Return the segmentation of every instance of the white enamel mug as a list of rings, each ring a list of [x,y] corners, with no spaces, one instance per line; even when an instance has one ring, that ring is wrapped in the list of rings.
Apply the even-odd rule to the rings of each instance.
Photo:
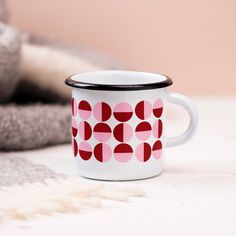
[[[72,87],[72,139],[74,154],[78,167],[81,176],[93,179],[106,180],[132,180],[148,178],[160,174],[163,169],[163,165],[165,148],[182,144],[189,140],[193,135],[196,129],[198,121],[198,114],[192,102],[186,97],[182,95],[168,92],[166,88],[172,84],[172,80],[165,75],[152,73],[128,71],[118,71],[101,71],[76,74],[66,79],[66,84]],[[166,102],[174,103],[184,107],[187,111],[190,117],[190,122],[186,131],[179,136],[175,137],[167,138],[165,133],[166,127]]]

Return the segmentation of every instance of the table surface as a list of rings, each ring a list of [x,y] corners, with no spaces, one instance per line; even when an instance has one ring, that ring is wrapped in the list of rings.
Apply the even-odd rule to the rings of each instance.
[[[199,111],[199,126],[196,136],[190,142],[185,145],[166,150],[165,171],[158,177],[146,180],[132,182],[132,184],[146,190],[147,197],[134,199],[127,203],[119,203],[93,211],[75,215],[66,215],[55,217],[45,217],[28,221],[16,222],[8,222],[0,227],[0,235],[33,235],[45,235],[53,233],[59,235],[78,232],[79,235],[145,235],[192,235],[215,235],[236,236],[236,230],[236,113],[236,98],[219,98],[197,98],[193,99]],[[35,162],[44,164],[58,172],[70,175],[77,175],[77,171],[72,157],[70,145],[63,145],[39,150],[15,153]],[[172,106],[169,113],[169,123],[167,133],[172,134],[180,133],[185,128],[188,118],[187,114],[177,107]],[[131,184],[123,182],[122,185]]]

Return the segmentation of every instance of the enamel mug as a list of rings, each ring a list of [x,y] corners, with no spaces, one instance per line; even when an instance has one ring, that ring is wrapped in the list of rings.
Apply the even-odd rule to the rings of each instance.
[[[169,93],[166,88],[172,84],[172,80],[168,77],[164,75],[151,73],[130,71],[102,71],[82,73],[73,75],[66,79],[65,83],[72,87],[72,141],[74,154],[80,175],[87,178],[103,180],[132,180],[148,178],[160,174],[163,169],[163,164],[166,147],[176,146],[184,143],[192,137],[197,127],[198,115],[194,106],[188,98],[182,95],[175,93]],[[190,122],[186,131],[179,136],[175,137],[167,138],[165,133],[166,127],[166,102],[174,103],[184,107],[187,111],[190,117]]]

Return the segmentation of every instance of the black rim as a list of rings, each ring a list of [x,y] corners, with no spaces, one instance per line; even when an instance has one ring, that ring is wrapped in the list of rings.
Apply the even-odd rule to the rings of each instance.
[[[172,80],[167,76],[163,74],[159,74],[159,75],[163,75],[165,78],[166,79],[159,82],[150,83],[138,84],[126,84],[128,85],[120,84],[100,84],[84,82],[76,81],[72,79],[73,74],[65,80],[65,84],[71,87],[81,88],[82,89],[99,90],[118,91],[137,90],[145,90],[162,88],[167,87],[173,84]]]

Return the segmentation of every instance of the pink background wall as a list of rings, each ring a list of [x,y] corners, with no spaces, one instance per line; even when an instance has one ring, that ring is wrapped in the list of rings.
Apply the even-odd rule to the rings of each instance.
[[[173,89],[186,94],[221,95],[236,95],[236,0],[230,0],[115,0],[52,0],[48,1],[36,0],[8,0],[8,5],[11,17],[10,22],[22,29],[47,36],[70,42],[83,44],[97,50],[105,52],[122,61],[131,69],[160,72],[170,75],[174,80],[175,84]]]

